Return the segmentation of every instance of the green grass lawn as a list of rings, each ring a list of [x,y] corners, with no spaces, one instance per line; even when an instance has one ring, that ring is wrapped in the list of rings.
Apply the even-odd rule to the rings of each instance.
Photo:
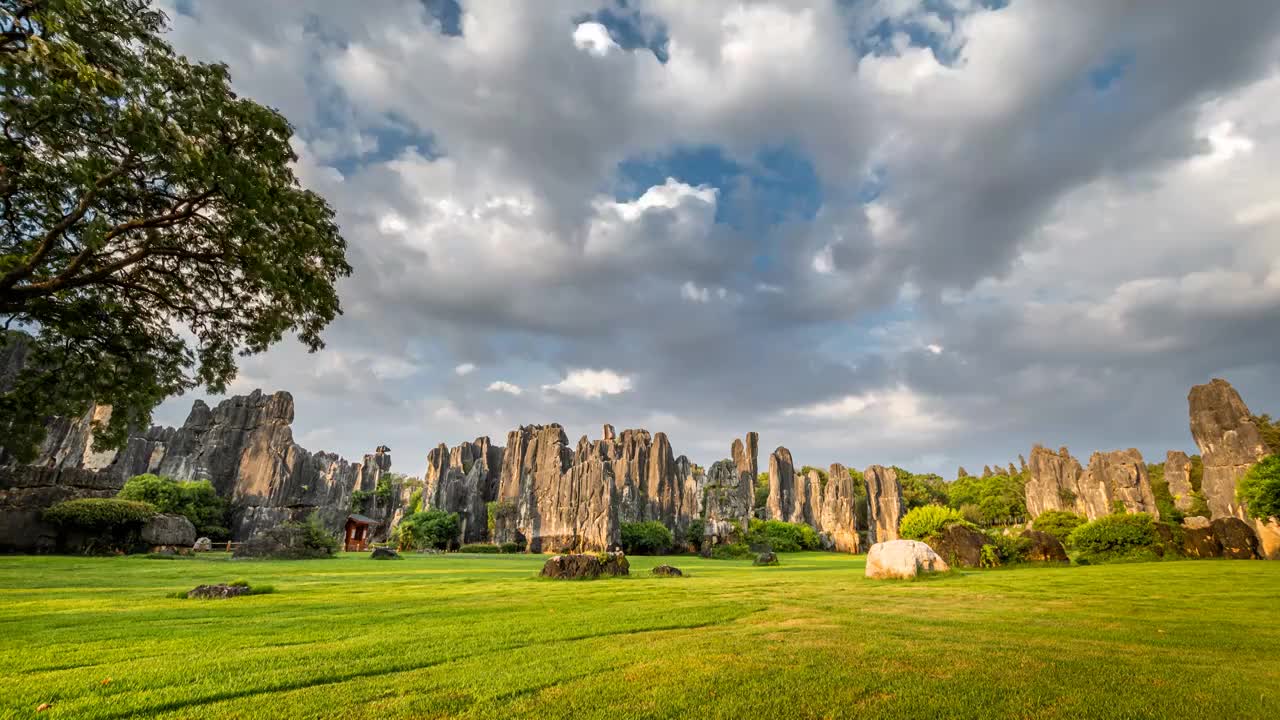
[[[808,553],[783,555],[780,568],[755,568],[745,561],[706,561],[694,558],[632,558],[633,577],[589,582],[554,582],[535,578],[543,558],[519,556],[424,556],[377,563],[360,554],[318,561],[230,562],[224,554],[172,561],[128,558],[0,557],[0,717],[35,717],[38,704],[53,703],[40,718],[386,718],[451,717],[766,719],[780,717],[1262,718],[1280,715],[1280,562],[1205,561],[963,572],[919,582],[866,581],[862,557]],[[275,586],[276,593],[214,602],[165,597],[200,584],[238,579]],[[652,579],[647,570],[665,560],[690,572],[687,578]]]

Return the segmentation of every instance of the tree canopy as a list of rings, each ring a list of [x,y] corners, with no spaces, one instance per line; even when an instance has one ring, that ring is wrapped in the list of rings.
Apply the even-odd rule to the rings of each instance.
[[[0,305],[0,356],[13,354],[12,344],[25,343],[23,371],[0,380],[0,418],[8,450],[22,460],[32,457],[48,415],[79,415],[95,404],[114,406],[110,421],[94,435],[98,449],[122,444],[130,428],[147,425],[151,409],[168,395],[201,385],[220,393],[236,373],[236,356],[261,352],[291,333],[313,351],[324,346],[319,333],[341,312],[334,283],[351,272],[332,209],[320,196],[302,188],[293,172],[292,126],[276,111],[235,95],[225,65],[195,63],[175,54],[162,37],[168,19],[145,0],[0,0]]]

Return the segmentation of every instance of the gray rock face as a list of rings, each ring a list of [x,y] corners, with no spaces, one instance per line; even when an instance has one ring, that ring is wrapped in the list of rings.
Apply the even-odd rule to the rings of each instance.
[[[804,478],[797,478],[791,453],[786,447],[779,447],[769,457],[769,492],[767,506],[768,518],[788,522],[806,522],[813,525],[813,517],[805,518],[805,513],[809,505],[808,481]]]
[[[512,512],[496,526],[497,542],[525,541],[529,552],[561,552],[603,550],[617,546],[620,541],[620,524],[615,500],[617,493],[608,441],[590,443],[583,437],[576,453],[570,450],[562,426],[553,425],[521,427],[509,434],[498,493],[501,500],[511,504]]]
[[[1225,380],[1213,379],[1210,383],[1194,386],[1188,396],[1191,432],[1202,456],[1203,470],[1202,490],[1213,518],[1232,517],[1247,518],[1246,509],[1239,506],[1235,498],[1235,491],[1238,480],[1257,462],[1267,455],[1265,445],[1247,407],[1236,390]]]
[[[109,408],[97,408],[76,420],[54,419],[38,460],[31,466],[9,468],[2,474],[10,480],[0,482],[0,545],[19,550],[37,549],[47,544],[47,531],[33,518],[54,502],[75,497],[111,497],[118,491],[126,478],[149,472],[183,480],[207,479],[232,506],[232,538],[243,541],[260,530],[317,513],[322,523],[336,534],[347,518],[353,490],[373,491],[381,475],[390,469],[390,455],[385,447],[366,457],[364,463],[351,463],[331,453],[313,453],[294,443],[291,428],[294,412],[293,398],[286,391],[268,395],[258,392],[230,398],[212,408],[198,400],[181,428],[153,427],[130,437],[125,448],[116,454],[92,452],[92,423],[109,417]],[[374,508],[365,513],[390,520],[391,508]]]
[[[502,447],[493,447],[488,437],[481,437],[472,442],[465,442],[451,449],[442,444],[429,452],[424,480],[423,501],[427,507],[459,514],[459,530],[458,543],[472,543],[484,541],[488,536],[488,515],[487,504],[498,495],[503,453]]]
[[[1184,451],[1168,451],[1164,471],[1164,476],[1176,507],[1183,512],[1189,511],[1193,504],[1192,493],[1193,489],[1190,481],[1191,465],[1190,459]]]
[[[196,529],[189,519],[182,515],[166,514],[161,514],[154,517],[144,525],[141,534],[142,539],[147,543],[153,546],[169,546],[185,548],[191,548],[196,540]]]
[[[735,527],[745,532],[748,527],[754,504],[756,478],[758,474],[758,434],[750,431],[744,439],[735,439],[731,449],[732,460],[720,460],[713,464],[707,474],[702,491],[705,526],[705,538],[711,544],[734,542],[740,538],[735,536]]]
[[[856,503],[853,480],[844,465],[834,464],[830,467],[827,485],[823,491],[819,523],[820,531],[833,550],[839,552],[857,554],[860,549],[860,539],[857,526]]]
[[[1083,512],[1090,520],[1112,513],[1117,506],[1127,513],[1147,512],[1158,520],[1159,516],[1145,464],[1139,450],[1131,449],[1094,453],[1090,460],[1089,466],[1081,480],[1077,507],[1083,507]]]
[[[1038,445],[1032,448],[1028,466],[1028,477],[1025,488],[1026,500],[1029,515],[1034,518],[1047,511],[1056,510],[1079,512],[1077,502],[1081,493],[1080,482],[1084,472],[1079,462],[1063,447],[1057,453]]]
[[[867,486],[870,530],[873,544],[883,543],[899,539],[899,524],[901,519],[903,503],[900,484],[895,470],[877,465],[872,465],[866,469],[864,475]]]
[[[83,469],[21,466],[17,467],[0,467],[0,552],[54,552],[57,547],[58,529],[41,518],[44,510],[62,501],[83,498],[103,498],[116,496],[123,484],[123,479],[117,475]]]

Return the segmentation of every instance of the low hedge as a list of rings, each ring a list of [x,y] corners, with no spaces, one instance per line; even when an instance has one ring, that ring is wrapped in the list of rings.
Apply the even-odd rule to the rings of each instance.
[[[1153,517],[1146,513],[1123,514],[1119,513],[1105,516],[1079,526],[1071,534],[1069,539],[1072,546],[1082,557],[1091,562],[1132,558],[1159,557],[1153,548],[1159,541]]]
[[[486,543],[474,543],[472,544],[464,544],[458,548],[458,553],[493,554],[497,554],[503,551],[498,545]]]

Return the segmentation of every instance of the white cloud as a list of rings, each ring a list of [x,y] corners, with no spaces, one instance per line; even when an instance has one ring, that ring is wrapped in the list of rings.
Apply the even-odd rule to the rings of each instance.
[[[595,22],[584,22],[577,25],[572,35],[575,47],[591,54],[602,57],[619,47],[610,35],[607,28],[602,24]]]
[[[577,369],[570,371],[561,382],[551,385],[544,385],[542,389],[582,398],[593,399],[608,395],[617,395],[632,390],[632,380],[628,377],[608,369],[597,370],[591,369]]]
[[[682,298],[689,301],[703,303],[709,302],[710,298],[710,292],[708,288],[703,287],[699,287],[691,281],[687,281],[681,287],[680,293]]]
[[[941,354],[944,350],[943,346],[939,345],[935,343],[926,345],[926,349],[931,353],[936,355]]]
[[[950,426],[951,422],[926,408],[927,401],[925,397],[907,387],[901,385],[884,390],[868,392],[856,395],[850,395],[801,407],[784,410],[782,414],[787,417],[801,417],[827,421],[846,421],[858,419],[898,432],[909,432],[922,433],[943,430]]]
[[[454,370],[458,376],[466,376],[472,373],[476,368],[475,364],[467,362],[457,365]]]
[[[516,396],[524,394],[522,388],[514,384],[502,380],[491,383],[487,388],[487,392],[501,392]]]

